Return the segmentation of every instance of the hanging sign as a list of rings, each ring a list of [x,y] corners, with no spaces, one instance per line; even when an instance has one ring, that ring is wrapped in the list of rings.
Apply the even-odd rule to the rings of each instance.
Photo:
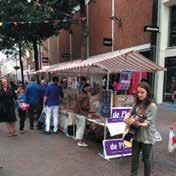
[[[104,46],[112,46],[112,38],[104,38],[103,42]]]
[[[132,72],[130,71],[122,71],[120,75],[119,88],[119,90],[128,90],[128,88],[129,88],[132,76]]]
[[[144,26],[144,31],[147,32],[159,32],[159,27],[153,26]]]

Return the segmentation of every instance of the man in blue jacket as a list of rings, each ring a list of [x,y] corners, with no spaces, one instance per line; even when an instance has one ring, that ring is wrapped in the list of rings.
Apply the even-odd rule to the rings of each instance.
[[[45,128],[46,134],[50,134],[50,121],[52,116],[53,118],[53,127],[54,125],[53,132],[56,133],[57,133],[58,129],[58,117],[59,111],[58,113],[60,102],[60,97],[63,97],[63,93],[62,88],[61,86],[58,86],[58,77],[54,76],[52,79],[52,83],[47,86],[44,97],[43,103],[44,107],[46,104],[46,130]]]
[[[41,95],[42,93],[41,86],[36,83],[36,81],[35,77],[33,77],[31,78],[31,82],[28,86],[27,84],[25,95],[26,95],[26,100],[29,105],[29,110],[28,114],[29,114],[30,125],[30,129],[33,130],[34,128],[34,115],[36,112],[37,117],[36,121],[37,119],[37,122],[40,115],[40,105]]]

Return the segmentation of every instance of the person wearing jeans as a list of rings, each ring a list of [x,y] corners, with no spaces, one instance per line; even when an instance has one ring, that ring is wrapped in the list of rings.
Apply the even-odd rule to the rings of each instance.
[[[53,132],[56,133],[58,132],[58,118],[59,111],[60,97],[63,97],[63,93],[62,89],[58,84],[58,77],[54,76],[52,79],[52,83],[48,85],[45,91],[45,93],[43,102],[43,106],[44,108],[46,104],[46,123],[45,134],[50,134],[51,130],[50,129],[50,122],[52,116],[53,118],[53,125],[54,127]]]
[[[17,89],[18,98],[17,96],[17,106],[18,114],[20,119],[19,128],[21,134],[24,134],[25,120],[27,115],[26,114],[27,108],[26,111],[23,107],[22,109],[22,104],[26,103],[26,98],[24,92],[24,88],[25,87],[21,86]]]
[[[153,102],[152,97],[151,89],[148,83],[146,82],[141,82],[138,86],[137,90],[137,94],[134,106],[130,112],[125,115],[124,121],[130,129],[133,124],[133,128],[135,125],[136,131],[132,144],[132,150],[131,171],[131,175],[129,176],[137,176],[138,172],[138,165],[140,152],[142,151],[142,155],[144,164],[144,176],[151,176],[152,160],[152,152],[153,144],[158,141],[157,140],[157,133],[155,121],[156,121],[157,109],[157,105]],[[139,119],[140,116],[140,120]]]
[[[37,122],[40,116],[40,105],[41,93],[42,89],[41,91],[41,87],[38,83],[37,85],[36,78],[34,77],[31,78],[31,83],[28,85],[27,85],[25,93],[26,99],[26,101],[29,105],[29,109],[28,113],[30,125],[30,129],[33,130],[34,128],[34,122],[35,118],[34,117],[36,113],[37,116],[36,118]]]
[[[138,164],[139,160],[140,151],[142,151],[144,166],[145,164],[144,171],[144,175],[146,176],[150,176],[152,166],[151,165],[152,161],[151,161],[152,145],[153,144],[144,144],[144,143],[133,140],[132,145],[132,154],[133,152],[131,163],[131,170],[132,176],[134,175],[135,176],[137,175]]]

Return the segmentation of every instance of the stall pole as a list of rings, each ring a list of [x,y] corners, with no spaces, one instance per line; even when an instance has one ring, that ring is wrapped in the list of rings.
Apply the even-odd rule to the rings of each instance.
[[[106,117],[104,117],[104,140],[106,140],[107,129],[106,128]],[[110,89],[109,88],[110,72],[108,71],[107,75],[107,79],[106,90]],[[103,158],[106,159],[104,153],[105,152],[99,152],[98,155]],[[107,159],[107,160],[111,161],[108,159]]]
[[[108,70],[107,77],[107,85],[106,90],[110,89],[109,88],[109,84],[110,76],[110,72]],[[105,123],[104,130],[104,140],[106,140],[106,135],[107,131],[106,126],[106,118],[104,118],[104,125]]]
[[[140,70],[139,81],[140,84],[142,77],[142,72]]]
[[[108,71],[107,75],[107,79],[106,90],[110,89],[109,88],[109,84],[110,76],[110,72]]]

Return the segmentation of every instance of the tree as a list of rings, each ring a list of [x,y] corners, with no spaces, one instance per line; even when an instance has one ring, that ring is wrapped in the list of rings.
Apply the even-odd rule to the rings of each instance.
[[[51,1],[45,0],[32,0],[29,4],[27,0],[20,1],[12,0],[0,0],[0,19],[1,23],[0,32],[1,41],[0,44],[1,48],[7,49],[12,48],[16,45],[22,46],[22,42],[29,42],[33,44],[34,55],[35,63],[35,70],[39,70],[38,59],[38,53],[37,44],[46,39],[54,35],[57,35],[59,30],[63,28],[69,29],[72,23],[73,14],[74,8],[79,4],[81,8],[81,16],[85,14],[85,10],[84,6],[85,4],[85,0],[49,0]]]
[[[26,52],[27,50],[30,51],[32,50],[32,47],[30,43],[24,42],[23,43],[19,43],[12,46],[10,45],[12,47],[3,50],[3,51],[8,57],[8,59],[10,55],[10,59],[15,58],[16,60],[18,56],[19,58],[19,59],[21,71],[22,84],[24,85],[24,78],[23,69],[24,71],[23,67],[23,63],[22,58],[25,57],[26,57]],[[8,44],[9,45],[7,42],[6,44],[6,48]]]

